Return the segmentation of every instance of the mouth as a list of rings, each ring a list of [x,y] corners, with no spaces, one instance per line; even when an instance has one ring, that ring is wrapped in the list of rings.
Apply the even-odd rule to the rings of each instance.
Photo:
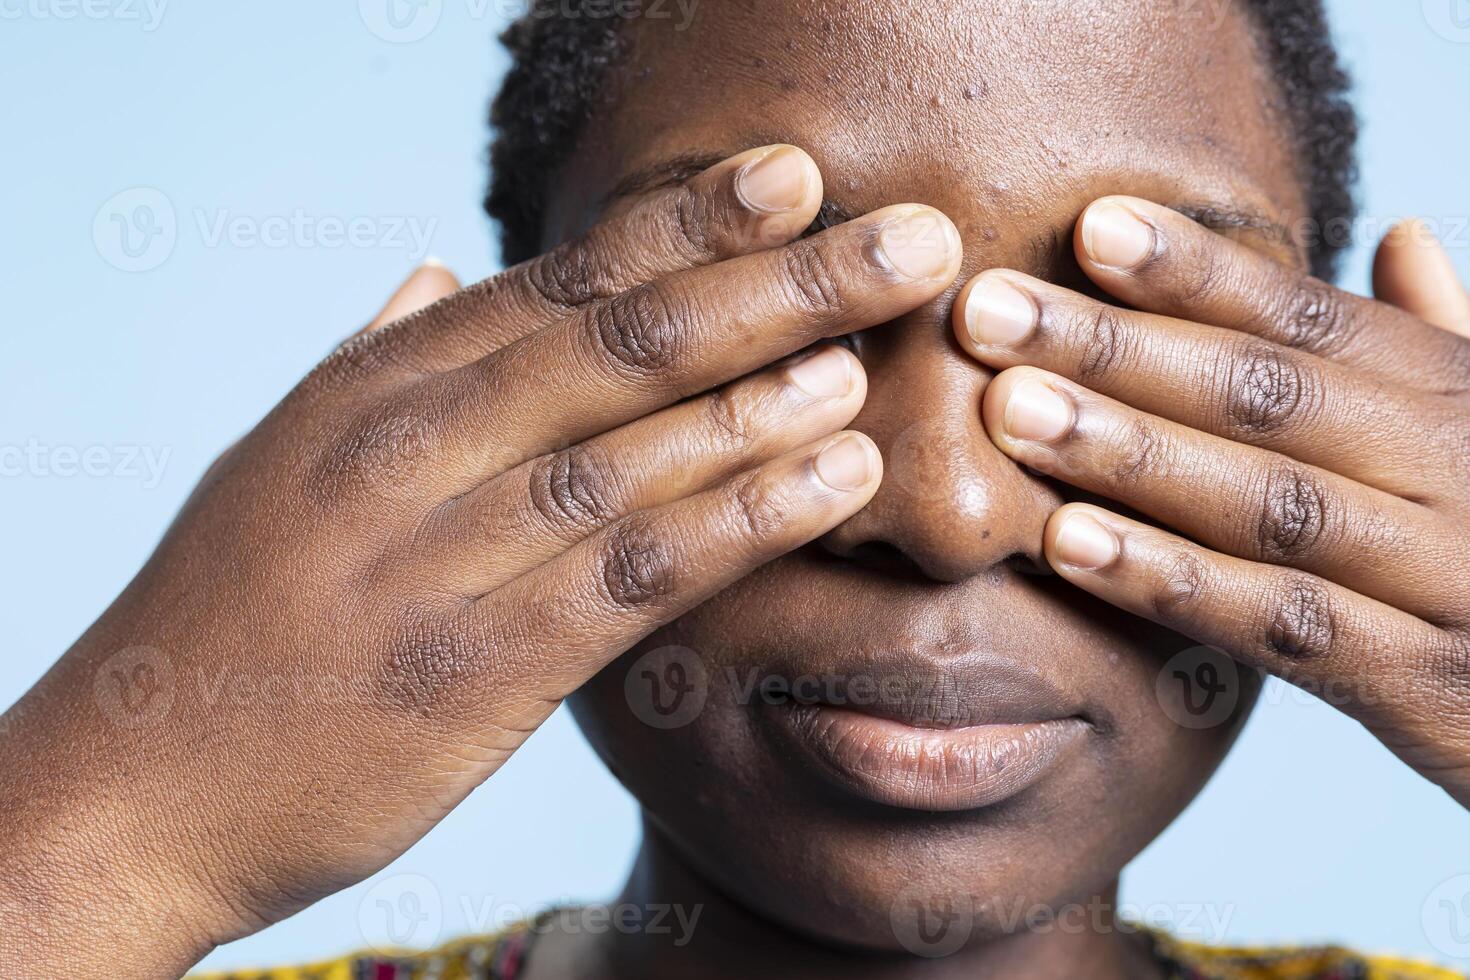
[[[1050,786],[1095,784],[1098,774],[1082,768],[1107,766],[1119,725],[1114,707],[1134,699],[1141,672],[1128,654],[1153,641],[1130,620],[1113,622],[1050,579],[1005,575],[947,583],[902,579],[861,565],[806,552],[789,555],[680,622],[679,644],[717,646],[736,704],[770,752],[771,764],[797,770],[796,777],[836,798],[905,811],[951,812],[1045,800]]]
[[[806,705],[787,712],[790,729],[829,776],[850,792],[877,804],[904,809],[935,811],[971,810],[994,805],[1019,794],[1044,777],[1091,728],[1081,717],[1020,724],[983,725],[954,729],[918,728],[873,715],[825,705]]]
[[[1021,794],[1063,764],[1097,730],[1083,710],[1039,676],[1014,663],[975,653],[935,658],[912,654],[863,658],[862,668],[772,681],[762,686],[761,702],[781,736],[816,773],[838,789],[885,807],[935,812],[971,810],[991,806]]]

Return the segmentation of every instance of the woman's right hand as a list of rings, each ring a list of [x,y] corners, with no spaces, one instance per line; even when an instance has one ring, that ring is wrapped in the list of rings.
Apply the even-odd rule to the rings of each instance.
[[[753,151],[629,202],[583,238],[346,343],[210,470],[151,560],[112,607],[8,715],[0,728],[0,798],[6,817],[0,844],[0,975],[176,975],[217,944],[249,934],[379,870],[409,847],[500,766],[570,693],[634,643],[770,559],[812,540],[864,507],[881,479],[878,451],[865,436],[840,432],[864,402],[865,378],[858,360],[838,346],[762,368],[819,340],[886,322],[940,295],[960,268],[960,238],[946,217],[916,205],[892,207],[799,241],[822,202],[821,176],[805,152],[781,146]]]

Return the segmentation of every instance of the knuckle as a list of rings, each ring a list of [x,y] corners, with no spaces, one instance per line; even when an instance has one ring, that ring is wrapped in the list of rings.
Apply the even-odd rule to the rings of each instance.
[[[598,306],[592,321],[592,336],[603,359],[618,371],[642,376],[667,374],[679,363],[690,325],[691,313],[677,304],[666,290],[655,283],[642,286],[616,296]]]
[[[1282,303],[1279,328],[1283,343],[1293,348],[1316,354],[1326,353],[1341,348],[1349,336],[1349,316],[1341,294],[1328,284],[1316,278],[1306,278],[1294,289],[1290,298]]]
[[[1288,464],[1280,464],[1267,473],[1263,503],[1256,531],[1257,556],[1262,560],[1275,563],[1288,563],[1300,560],[1314,551],[1322,541],[1327,522],[1327,494],[1317,480],[1298,467]]]
[[[433,446],[433,423],[423,415],[389,403],[374,410],[349,429],[345,436],[331,441],[309,473],[308,487],[314,494],[327,498],[346,492],[354,492],[396,484],[413,475]]]
[[[694,259],[703,259],[715,257],[717,252],[711,232],[718,222],[717,210],[711,197],[686,184],[680,184],[676,189],[669,213],[672,225],[672,234],[678,248]]]
[[[1178,286],[1173,297],[1177,302],[1194,303],[1212,300],[1218,296],[1228,292],[1229,278],[1229,267],[1221,250],[1213,239],[1190,250],[1189,260],[1178,263]]]
[[[613,527],[601,552],[598,579],[604,599],[615,609],[636,610],[654,605],[674,591],[677,577],[672,549],[649,522],[642,520],[630,520]]]
[[[566,534],[584,534],[614,519],[617,513],[604,461],[595,450],[583,444],[537,459],[530,468],[528,489],[531,503],[536,513],[555,531]]]
[[[747,451],[758,439],[758,426],[751,414],[751,407],[726,388],[712,390],[706,397],[704,404],[704,415],[716,444],[716,450],[731,454],[737,454]]]
[[[379,684],[389,705],[401,711],[420,713],[442,702],[449,693],[493,657],[494,644],[456,620],[414,614],[395,634],[379,667]]]
[[[1120,490],[1135,489],[1141,484],[1162,478],[1167,475],[1169,449],[1166,438],[1153,421],[1141,416],[1134,416],[1124,423],[1117,437],[1120,449],[1113,462],[1110,475],[1112,484]]]
[[[1225,373],[1227,384],[1225,414],[1236,429],[1245,434],[1264,435],[1280,431],[1292,423],[1310,402],[1313,384],[1301,359],[1262,344],[1251,344],[1233,357]]]
[[[1077,380],[1084,384],[1097,381],[1112,374],[1127,354],[1128,334],[1121,317],[1116,310],[1104,304],[1098,304],[1097,308],[1086,318],[1080,329],[1077,374]]]
[[[1199,556],[1183,551],[1168,566],[1163,572],[1151,599],[1154,613],[1164,623],[1177,623],[1188,619],[1205,591],[1207,569]]]
[[[1280,598],[1271,604],[1264,632],[1264,646],[1269,653],[1296,662],[1321,659],[1331,654],[1335,645],[1337,631],[1330,597],[1325,587],[1319,582],[1307,577],[1294,575],[1287,580],[1280,592]]]
[[[772,539],[790,524],[789,506],[782,496],[774,491],[771,485],[756,474],[749,474],[734,482],[730,493],[733,512],[742,536],[754,542],[762,542]]]
[[[615,294],[616,290],[606,270],[607,261],[591,235],[579,240],[564,243],[528,263],[524,268],[524,281],[546,305],[557,311],[570,311],[589,303]]]
[[[838,313],[843,307],[846,291],[842,285],[838,271],[825,247],[816,239],[806,239],[791,244],[779,252],[781,282],[790,300],[799,308],[817,316],[828,316]]]

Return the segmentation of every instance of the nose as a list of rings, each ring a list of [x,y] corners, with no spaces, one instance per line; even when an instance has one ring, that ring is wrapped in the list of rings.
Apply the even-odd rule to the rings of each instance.
[[[1063,501],[1052,487],[1023,470],[995,447],[984,430],[980,413],[981,395],[993,374],[969,357],[954,342],[946,320],[947,307],[937,303],[896,322],[863,335],[861,355],[869,376],[869,397],[852,427],[871,436],[884,454],[885,476],[878,493],[864,510],[822,538],[821,546],[831,554],[857,561],[904,567],[936,581],[960,581],[1013,561],[1041,570],[1047,567],[1040,551],[1045,520]]]

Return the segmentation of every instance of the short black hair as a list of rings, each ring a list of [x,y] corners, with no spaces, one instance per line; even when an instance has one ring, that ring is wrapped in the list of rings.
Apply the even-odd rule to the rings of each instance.
[[[593,3],[605,8],[605,0],[534,0],[530,10],[505,31],[501,38],[513,61],[489,114],[493,133],[490,183],[484,203],[486,212],[500,224],[502,260],[509,266],[539,254],[550,182],[569,158],[586,125],[608,97],[608,78],[624,52],[623,19],[581,7]],[[1332,280],[1355,213],[1357,118],[1348,97],[1350,83],[1334,44],[1321,0],[1240,0],[1252,14],[1267,65],[1278,81],[1281,113],[1292,137],[1313,231],[1310,242],[1312,271],[1321,278]]]

